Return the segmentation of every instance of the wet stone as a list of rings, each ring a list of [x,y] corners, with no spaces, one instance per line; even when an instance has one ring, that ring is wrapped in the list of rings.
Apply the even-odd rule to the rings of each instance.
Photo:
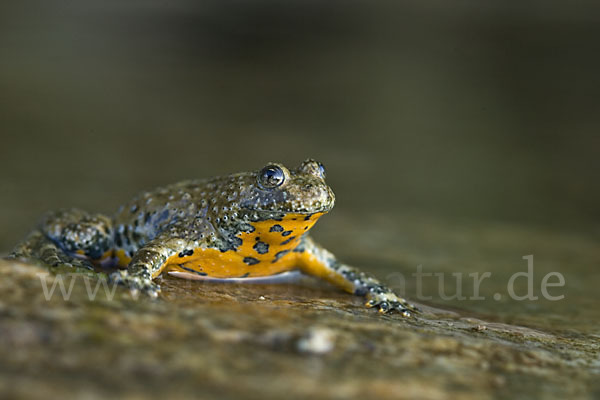
[[[393,398],[488,398],[494,393],[523,393],[532,395],[551,392],[567,397],[597,388],[599,337],[580,335],[567,336],[492,320],[462,312],[444,310],[420,305],[424,313],[413,319],[394,314],[384,316],[363,307],[363,300],[332,289],[329,285],[308,277],[289,284],[265,285],[207,284],[165,277],[161,281],[163,291],[157,301],[141,296],[136,298],[119,286],[113,296],[101,288],[92,302],[89,293],[99,281],[97,275],[89,272],[75,275],[69,267],[58,267],[59,275],[49,274],[45,266],[2,260],[0,264],[0,397],[75,397],[74,393],[90,393],[94,396],[137,396],[170,397],[175,387],[179,396],[192,397],[202,394],[207,397],[232,398],[260,396],[264,398],[316,397]],[[58,284],[52,296],[46,292],[60,281],[67,287],[74,281],[68,300],[64,300]]]

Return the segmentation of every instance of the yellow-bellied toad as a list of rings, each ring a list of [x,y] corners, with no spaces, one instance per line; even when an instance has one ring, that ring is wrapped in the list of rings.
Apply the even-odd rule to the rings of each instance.
[[[367,307],[377,307],[383,312],[395,310],[407,315],[415,309],[375,279],[337,260],[334,255],[314,242],[308,233],[317,220],[334,206],[335,196],[325,181],[325,171],[321,163],[307,159],[298,168],[290,170],[278,163],[270,163],[259,171],[239,173],[210,179],[186,181],[140,194],[123,207],[113,218],[73,209],[51,213],[43,221],[40,227],[13,251],[14,257],[36,257],[51,265],[70,264],[79,266],[102,265],[116,265],[127,268],[111,273],[111,279],[132,288],[156,295],[160,289],[152,280],[164,271],[178,271],[215,278],[236,278],[270,276],[294,269],[322,278],[347,291],[368,298]]]

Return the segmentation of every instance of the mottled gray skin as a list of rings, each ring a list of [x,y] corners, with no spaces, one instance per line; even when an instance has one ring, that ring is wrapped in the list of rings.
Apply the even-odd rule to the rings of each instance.
[[[297,169],[289,170],[279,163],[271,163],[259,171],[240,173],[208,179],[185,181],[140,194],[122,207],[112,219],[101,215],[94,215],[75,209],[51,213],[43,220],[41,226],[13,251],[13,256],[38,258],[51,265],[67,264],[92,267],[90,263],[105,265],[119,263],[115,257],[105,257],[120,252],[130,260],[126,269],[112,273],[110,279],[154,296],[161,290],[152,278],[162,270],[167,259],[176,255],[180,257],[193,253],[193,249],[217,249],[222,252],[237,251],[242,244],[240,233],[251,233],[254,229],[252,224],[261,221],[279,221],[289,213],[306,215],[307,221],[315,214],[328,212],[334,205],[335,197],[331,189],[325,182],[325,171],[320,163],[310,159],[305,161]],[[375,279],[337,260],[334,255],[317,244],[305,232],[292,252],[313,254],[326,272],[320,276],[340,286],[340,278],[346,289],[350,286],[355,294],[367,297],[369,307],[376,306],[383,312],[395,310],[407,315],[415,309]]]
[[[320,175],[318,164],[311,160],[307,160],[296,170],[290,171],[282,165],[277,163],[268,164],[281,168],[285,175],[285,185],[271,189],[266,189],[260,186],[258,176],[261,171],[240,173],[207,179],[180,182],[154,191],[141,193],[120,209],[114,220],[116,246],[124,248],[129,255],[135,254],[141,246],[161,236],[189,239],[187,249],[203,245],[208,248],[230,249],[236,247],[235,234],[251,229],[250,222],[281,218],[290,212],[311,214],[328,211],[334,206],[335,196]]]

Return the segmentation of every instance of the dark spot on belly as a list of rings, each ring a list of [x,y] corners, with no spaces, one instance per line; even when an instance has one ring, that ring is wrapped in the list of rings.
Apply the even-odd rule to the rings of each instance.
[[[291,236],[291,237],[282,242],[281,241],[281,245],[283,245],[287,244],[291,241],[297,237],[295,236]]]
[[[266,243],[261,241],[257,241],[253,247],[253,248],[256,252],[260,254],[264,254],[268,253],[269,249],[269,245]]]
[[[312,216],[312,214],[307,215],[304,219],[305,221],[310,220],[310,219]]]
[[[184,257],[193,255],[194,251],[193,249],[188,249],[183,251],[178,254],[179,257]]]
[[[276,254],[272,262],[273,263],[277,262],[280,259],[290,251],[288,250],[284,250],[277,253]]]
[[[284,229],[281,225],[277,224],[276,224],[272,226],[269,231],[272,232],[283,232],[284,230]]]
[[[258,259],[251,257],[245,257],[242,261],[248,265],[254,265],[259,263],[260,261]]]
[[[121,235],[115,235],[115,243],[117,247],[122,247],[123,245],[123,244],[122,240]]]
[[[288,231],[286,231],[282,233],[282,236],[288,236],[293,232],[290,230]]]
[[[250,272],[246,272],[246,273],[240,276],[239,278],[245,278],[249,276],[250,274]]]
[[[190,268],[179,265],[181,268],[187,271],[203,276],[207,276],[207,274],[203,272],[198,271]]]

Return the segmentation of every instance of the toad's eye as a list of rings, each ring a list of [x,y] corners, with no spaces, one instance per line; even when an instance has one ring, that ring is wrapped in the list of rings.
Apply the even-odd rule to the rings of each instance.
[[[258,182],[260,186],[266,189],[271,189],[282,185],[285,179],[285,175],[282,169],[275,165],[270,165],[262,169],[258,177]]]

